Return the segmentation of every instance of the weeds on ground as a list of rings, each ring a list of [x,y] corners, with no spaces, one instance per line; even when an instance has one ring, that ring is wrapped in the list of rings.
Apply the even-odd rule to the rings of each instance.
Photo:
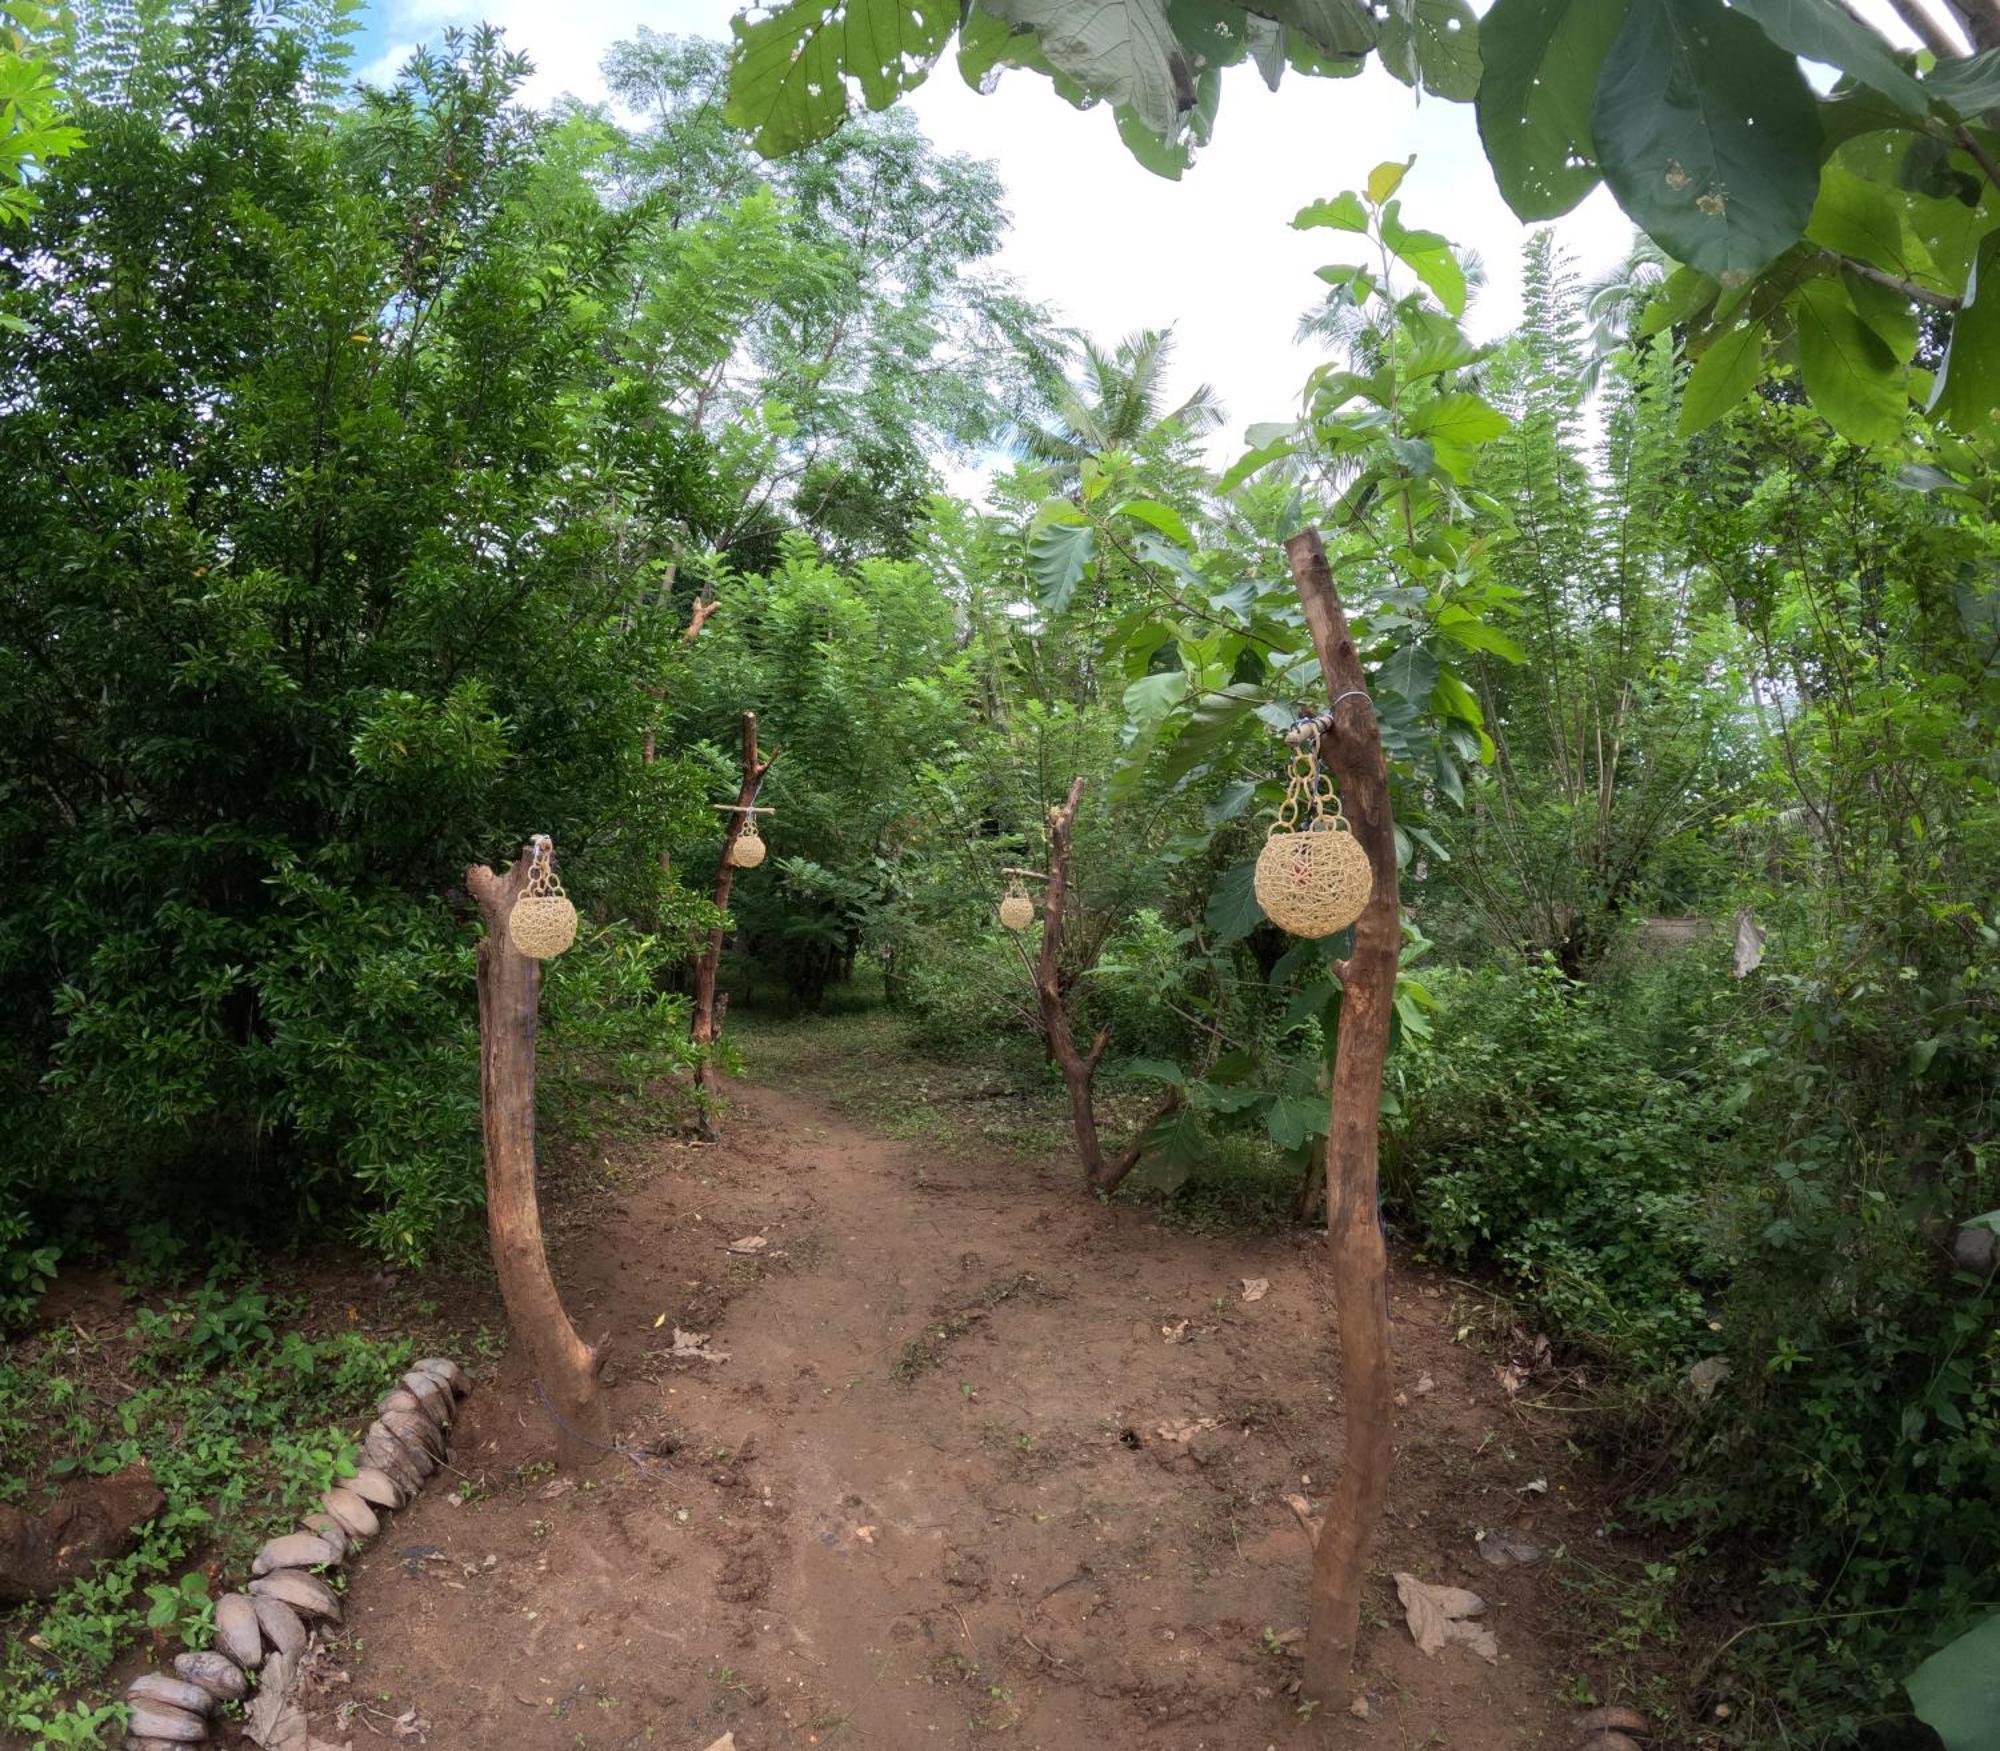
[[[149,1634],[199,1647],[210,1638],[217,1576],[237,1572],[263,1538],[294,1527],[322,1490],[353,1468],[357,1436],[378,1396],[410,1362],[415,1345],[347,1330],[315,1336],[300,1328],[304,1303],[219,1274],[191,1290],[135,1304],[123,1333],[108,1339],[69,1323],[17,1341],[0,1358],[0,1498],[32,1510],[65,1483],[106,1476],[143,1460],[167,1502],[130,1552],[73,1581],[52,1599],[20,1607],[0,1619],[7,1650],[0,1662],[0,1730],[27,1733],[42,1745],[87,1746],[108,1742],[123,1712],[92,1693],[123,1652]]]

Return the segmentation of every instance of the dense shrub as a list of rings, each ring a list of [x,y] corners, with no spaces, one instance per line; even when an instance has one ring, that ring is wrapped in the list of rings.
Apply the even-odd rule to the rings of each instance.
[[[1399,1062],[1402,1111],[1384,1176],[1393,1207],[1407,1214],[1427,1250],[1460,1265],[1480,1259],[1497,1265],[1551,1327],[1625,1361],[1660,1366],[1695,1348],[1707,1332],[1702,1290],[1718,1281],[1721,1267],[1702,1230],[1703,1198],[1718,1165],[1714,1145],[1703,1138],[1697,1101],[1685,1084],[1662,1076],[1614,1031],[1588,993],[1545,962],[1514,972],[1493,968],[1435,974],[1436,1019],[1429,1039],[1405,1038]]]
[[[674,660],[677,615],[609,510],[621,475],[603,467],[604,301],[622,247],[620,222],[559,195],[533,155],[538,125],[509,102],[523,68],[486,35],[427,57],[343,126],[317,110],[300,42],[234,7],[196,9],[167,57],[118,102],[81,115],[92,149],[44,179],[33,237],[0,233],[0,287],[13,320],[0,328],[0,477],[0,852],[14,877],[0,928],[0,1103],[32,1182],[12,1188],[49,1216],[170,1202],[191,1221],[236,1198],[274,1214],[359,1208],[367,1237],[398,1257],[422,1254],[479,1200],[467,862],[508,858],[530,830],[553,832],[572,889],[595,915],[669,924],[692,910],[663,879],[657,854],[691,787],[682,764],[641,758],[657,685]],[[569,975],[550,984],[552,1034],[593,1027],[634,981]],[[578,959],[643,952],[616,933],[586,939]],[[623,440],[619,465],[643,470],[644,452]],[[675,1034],[649,1029],[671,1063]]]

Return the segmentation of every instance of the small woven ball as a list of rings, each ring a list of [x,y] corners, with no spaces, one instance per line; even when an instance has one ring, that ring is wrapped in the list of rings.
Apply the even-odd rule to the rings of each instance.
[[[577,930],[577,914],[572,902],[560,895],[528,895],[516,901],[509,916],[509,934],[514,945],[523,955],[540,960],[558,955],[571,946]]]
[[[1003,897],[999,907],[999,919],[1005,928],[1017,931],[1025,929],[1031,924],[1034,916],[1033,902],[1027,896],[1015,894]]]
[[[767,847],[760,834],[746,833],[736,839],[730,851],[730,862],[734,867],[748,869],[757,867],[766,859]]]
[[[1366,853],[1343,823],[1316,831],[1270,834],[1256,862],[1253,886],[1255,896],[1268,918],[1290,934],[1304,938],[1321,938],[1347,927],[1358,918],[1372,893],[1372,871]]]

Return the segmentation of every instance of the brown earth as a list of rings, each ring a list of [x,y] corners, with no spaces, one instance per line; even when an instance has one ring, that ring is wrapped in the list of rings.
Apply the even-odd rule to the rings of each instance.
[[[1513,1747],[1570,1743],[1576,1685],[1591,1667],[1551,1563],[1495,1570],[1474,1549],[1478,1532],[1506,1528],[1554,1551],[1590,1549],[1599,1531],[1587,1484],[1568,1485],[1561,1418],[1526,1418],[1465,1326],[1452,1284],[1401,1268],[1391,1293],[1399,1388],[1397,1467],[1353,1699],[1302,1719],[1285,1637],[1303,1618],[1307,1549],[1284,1495],[1321,1499],[1340,1461],[1340,1422],[1322,1249],[1305,1234],[1197,1235],[1168,1227],[1142,1208],[1084,1198],[1068,1165],[870,1136],[801,1095],[741,1088],[719,1147],[652,1142],[619,1199],[566,1242],[558,1272],[585,1335],[613,1335],[612,1417],[623,1447],[580,1480],[552,1474],[552,1425],[517,1354],[482,1374],[454,1435],[456,1481],[442,1474],[351,1568],[347,1632],[322,1661],[312,1725],[326,1739],[519,1751],[654,1746],[699,1751],[730,1730],[738,1751],[843,1744],[910,1751],[1011,1743],[1053,1751],[1258,1751],[1262,1746]],[[1483,1593],[1501,1657],[1490,1666],[1457,1646],[1426,1658],[1404,1628],[1389,1575],[1398,1569]],[[719,1361],[671,1357],[675,1328],[707,1334]],[[761,1256],[732,1256],[729,1242],[762,1235]]]

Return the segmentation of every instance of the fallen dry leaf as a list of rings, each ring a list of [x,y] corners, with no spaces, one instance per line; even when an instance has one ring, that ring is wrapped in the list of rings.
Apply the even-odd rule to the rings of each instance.
[[[1511,1362],[1495,1370],[1496,1376],[1510,1398],[1518,1394],[1527,1377],[1525,1370],[1515,1363]]]
[[[1731,1376],[1733,1366],[1725,1357],[1709,1357],[1697,1363],[1689,1370],[1687,1379],[1699,1398],[1706,1400],[1712,1397],[1717,1388]]]
[[[1477,1547],[1483,1559],[1494,1567],[1527,1566],[1541,1561],[1545,1553],[1537,1543],[1521,1534],[1510,1530],[1481,1531],[1476,1538]]]
[[[1283,1500],[1296,1517],[1310,1544],[1316,1547],[1323,1523],[1323,1517],[1314,1515],[1307,1500],[1302,1496],[1294,1493],[1286,1495]]]
[[[1245,1278],[1240,1280],[1242,1285],[1242,1299],[1246,1302],[1258,1302],[1269,1292],[1270,1284],[1267,1278]]]
[[[1417,1396],[1423,1396],[1427,1395],[1435,1390],[1435,1382],[1432,1376],[1428,1374],[1424,1374],[1419,1377],[1414,1390]]]
[[[673,1333],[673,1342],[670,1354],[677,1358],[699,1359],[712,1362],[722,1362],[728,1360],[728,1353],[717,1351],[709,1347],[709,1334],[689,1332],[676,1326]]]
[[[1192,1440],[1196,1435],[1219,1427],[1220,1419],[1211,1416],[1171,1423],[1162,1423],[1156,1427],[1156,1434],[1167,1441],[1184,1444]]]
[[[1164,1339],[1171,1343],[1187,1342],[1189,1320],[1185,1318],[1172,1324],[1163,1324],[1160,1329]]]
[[[724,1733],[721,1737],[713,1741],[706,1747],[704,1751],[736,1751],[736,1745],[732,1731]]]
[[[762,1252],[770,1245],[766,1236],[759,1234],[739,1238],[731,1242],[725,1250],[734,1255],[754,1255]]]
[[[1394,1577],[1411,1634],[1420,1650],[1435,1657],[1450,1642],[1460,1642],[1488,1662],[1497,1661],[1497,1643],[1489,1630],[1467,1620],[1485,1611],[1485,1600],[1466,1589],[1426,1583],[1409,1574],[1398,1571]]]

